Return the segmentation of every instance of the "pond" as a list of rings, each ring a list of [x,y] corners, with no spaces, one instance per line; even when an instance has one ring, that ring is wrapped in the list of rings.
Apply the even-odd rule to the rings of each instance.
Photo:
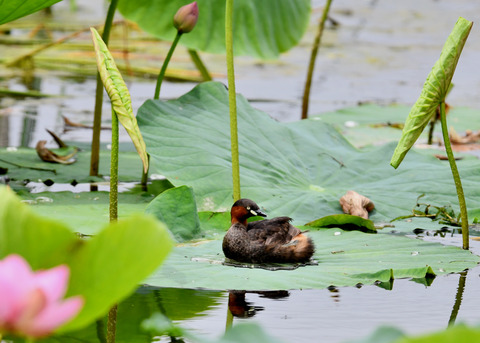
[[[180,325],[208,337],[219,337],[225,330],[229,309],[234,315],[233,323],[256,322],[273,336],[288,342],[344,342],[365,337],[381,326],[394,326],[410,334],[420,334],[445,329],[451,321],[478,325],[480,301],[477,294],[480,287],[480,266],[461,274],[451,274],[424,281],[397,279],[390,284],[366,285],[315,290],[280,290],[276,292],[230,292],[223,290],[196,290],[142,286],[119,306],[119,342],[149,341],[136,324],[158,310]],[[311,98],[310,113],[315,115],[368,103],[383,105],[397,104],[410,106],[417,98],[425,78],[438,56],[444,42],[458,17],[462,16],[475,22],[480,18],[480,3],[464,0],[454,2],[429,0],[421,2],[410,0],[399,3],[375,0],[349,1],[333,1],[330,17],[339,25],[328,23],[317,61]],[[53,141],[46,129],[56,132],[62,140],[87,148],[91,138],[91,129],[66,126],[63,116],[75,123],[91,124],[93,117],[95,82],[93,75],[82,75],[62,68],[52,71],[39,66],[31,79],[19,70],[9,70],[2,64],[0,71],[0,85],[15,91],[36,90],[54,97],[32,98],[3,97],[0,101],[0,147],[34,147],[39,140],[45,140],[53,147]],[[314,11],[308,31],[299,45],[275,61],[260,61],[250,58],[236,58],[237,92],[242,94],[256,107],[282,122],[293,122],[300,118],[301,100],[310,47],[324,1],[313,0]],[[447,101],[453,107],[480,108],[480,78],[472,73],[478,63],[480,50],[480,32],[474,29],[469,37],[453,80],[455,86]],[[72,26],[96,25],[103,20],[106,4],[95,1],[79,2],[77,12],[71,12],[68,1],[53,6],[53,22],[69,21]],[[126,77],[135,113],[143,102],[153,96],[155,80],[151,77]],[[446,232],[426,231],[418,234],[417,238],[461,247],[461,236],[451,226]],[[197,83],[167,81],[162,88],[162,99],[174,99],[191,90]],[[204,61],[217,80],[226,83],[224,56],[201,54]],[[95,323],[86,329],[66,336],[65,341],[97,342]],[[185,50],[179,49],[172,63],[174,67],[193,70]],[[110,126],[109,101],[105,96],[103,106],[104,126]],[[152,60],[157,53],[163,54],[169,46],[160,44],[146,56]],[[101,141],[105,147],[110,142],[110,130],[102,130]],[[23,28],[19,26],[11,34],[23,36],[34,27]],[[480,241],[470,240],[472,253],[480,254]],[[8,47],[8,56],[32,48]],[[72,190],[69,184],[63,188],[45,188],[51,191]],[[130,139],[122,129],[121,141],[125,143]],[[169,342],[170,338],[154,338],[158,342]],[[79,40],[85,45],[89,38],[87,34]],[[480,129],[478,122],[472,124],[472,130]],[[128,144],[124,144],[126,150],[134,149]],[[19,21],[32,24],[28,18]]]

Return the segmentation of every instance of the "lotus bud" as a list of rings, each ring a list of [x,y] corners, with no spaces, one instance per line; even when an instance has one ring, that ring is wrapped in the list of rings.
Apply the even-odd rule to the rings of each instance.
[[[69,269],[65,264],[47,270],[33,271],[28,263],[20,255],[10,255],[0,261],[0,334],[9,333],[35,338],[42,337],[50,334],[57,328],[77,315],[84,303],[83,298],[79,296],[63,299],[68,285]]]
[[[180,34],[187,33],[193,30],[197,22],[198,18],[198,6],[196,1],[180,8],[175,15],[173,19],[174,26]]]

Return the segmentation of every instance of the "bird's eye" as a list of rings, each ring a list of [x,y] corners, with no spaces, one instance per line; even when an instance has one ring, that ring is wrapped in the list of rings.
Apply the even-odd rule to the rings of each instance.
[[[246,209],[249,211],[250,209],[249,205]]]

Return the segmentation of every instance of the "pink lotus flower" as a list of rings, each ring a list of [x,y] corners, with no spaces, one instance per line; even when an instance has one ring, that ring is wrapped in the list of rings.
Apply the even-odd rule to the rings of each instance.
[[[74,317],[80,310],[83,305],[83,300],[79,295],[65,300],[62,299],[67,289],[69,274],[68,266],[62,265],[46,270],[33,272],[28,263],[20,255],[10,255],[0,261],[0,333],[8,332],[31,337],[41,337],[49,334],[58,327]]]
[[[187,33],[193,30],[197,22],[199,13],[198,8],[197,1],[181,7],[177,12],[174,17],[173,22],[179,33]]]

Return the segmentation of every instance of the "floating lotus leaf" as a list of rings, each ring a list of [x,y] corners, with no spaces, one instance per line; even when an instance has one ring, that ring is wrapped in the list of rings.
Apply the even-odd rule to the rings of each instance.
[[[458,248],[405,237],[380,234],[369,234],[356,231],[344,231],[340,229],[329,229],[314,231],[310,228],[309,236],[313,238],[316,248],[314,258],[319,264],[302,266],[295,269],[290,265],[273,265],[260,267],[246,264],[245,268],[222,265],[224,258],[221,246],[223,234],[217,240],[179,246],[175,248],[162,267],[146,280],[147,284],[164,287],[254,290],[309,289],[325,288],[331,285],[340,286],[353,286],[359,283],[371,284],[376,281],[387,282],[394,278],[421,278],[455,272],[476,266],[480,258],[470,252]]]
[[[359,150],[353,146],[330,125],[318,120],[306,120],[289,123],[279,123],[265,113],[253,108],[240,94],[237,98],[239,135],[240,169],[242,196],[256,201],[270,217],[288,215],[294,219],[294,223],[301,225],[324,216],[342,213],[338,200],[349,190],[353,190],[371,199],[377,207],[370,215],[372,221],[387,221],[400,216],[410,214],[418,196],[425,193],[421,201],[441,206],[451,205],[458,214],[458,200],[448,164],[429,156],[412,151],[410,158],[400,170],[393,170],[388,163],[395,147],[394,143]],[[199,211],[228,212],[232,204],[232,186],[228,99],[228,92],[223,84],[212,82],[199,85],[179,99],[165,102],[149,100],[140,108],[137,119],[151,157],[151,171],[165,175],[175,186],[187,185],[193,188]],[[480,166],[476,161],[467,160],[462,163],[460,170],[470,211],[480,208],[480,190],[477,186]]]

